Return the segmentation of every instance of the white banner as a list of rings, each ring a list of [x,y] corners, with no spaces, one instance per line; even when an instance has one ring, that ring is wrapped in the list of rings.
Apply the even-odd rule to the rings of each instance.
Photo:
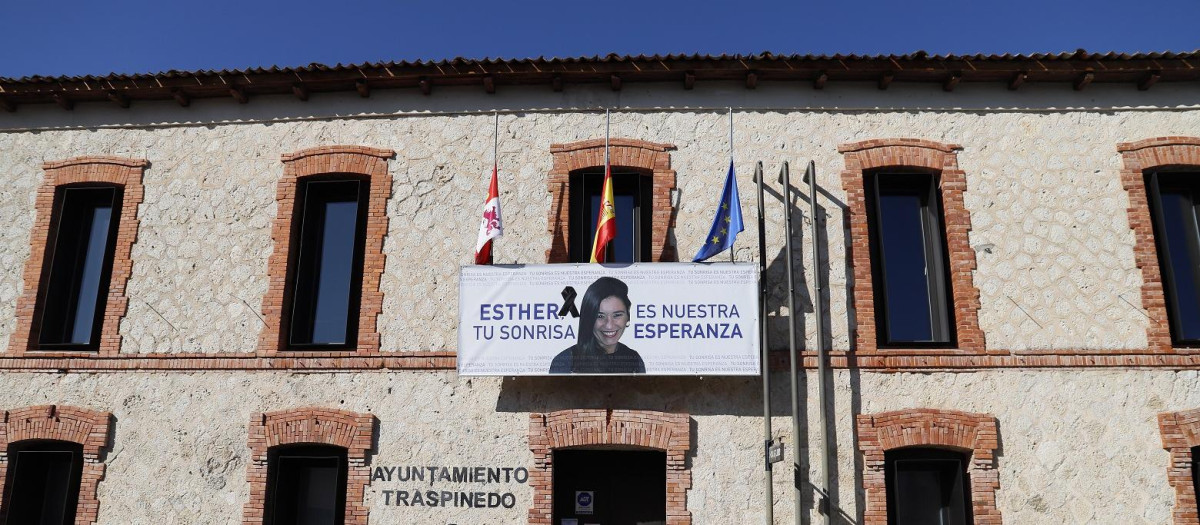
[[[757,264],[638,263],[630,265],[568,264],[504,266],[463,266],[460,273],[458,372],[466,376],[506,376],[566,374],[730,375],[757,375],[760,371]]]

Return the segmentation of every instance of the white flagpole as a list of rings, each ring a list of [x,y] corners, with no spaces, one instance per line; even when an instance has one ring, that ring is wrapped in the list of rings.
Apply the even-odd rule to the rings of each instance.
[[[611,119],[610,114],[610,110],[606,108],[606,125],[605,148],[605,166],[606,174],[607,176],[610,169],[609,164],[609,138]]]

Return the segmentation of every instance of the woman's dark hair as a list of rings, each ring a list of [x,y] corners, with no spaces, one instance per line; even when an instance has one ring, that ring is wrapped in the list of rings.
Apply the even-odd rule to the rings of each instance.
[[[631,309],[631,302],[628,296],[628,285],[618,279],[610,277],[601,277],[589,286],[583,296],[579,320],[578,339],[579,348],[588,352],[597,352],[594,333],[596,320],[599,313],[600,302],[609,297],[616,297],[624,303],[628,311]]]

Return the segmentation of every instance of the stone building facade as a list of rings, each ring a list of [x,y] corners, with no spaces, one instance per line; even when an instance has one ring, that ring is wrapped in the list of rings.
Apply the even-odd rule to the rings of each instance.
[[[774,472],[775,523],[792,523],[794,494],[789,462],[799,461],[805,520],[820,517],[812,496],[821,445],[818,412],[827,409],[833,444],[830,508],[836,523],[887,524],[885,452],[919,445],[967,453],[973,523],[1197,523],[1192,449],[1200,444],[1200,351],[1173,340],[1145,175],[1157,169],[1200,173],[1200,107],[1195,55],[1075,55],[1001,57],[688,57],[397,64],[79,79],[0,79],[0,332],[0,475],[8,469],[8,447],[33,439],[82,444],[84,468],[75,523],[263,523],[269,449],[296,443],[328,444],[347,451],[346,523],[551,523],[555,449],[657,450],[666,453],[666,524],[763,522],[761,379],[720,377],[460,377],[455,373],[458,268],[470,264],[498,115],[498,156],[505,234],[494,247],[495,263],[567,263],[566,182],[573,171],[603,165],[604,109],[610,107],[613,162],[653,178],[652,262],[685,260],[703,241],[729,160],[730,134],[744,211],[754,212],[754,163],[766,166],[767,306],[775,435],[785,440],[787,459]],[[938,174],[955,341],[936,348],[879,345],[864,175],[892,167]],[[291,350],[281,334],[296,180],[345,172],[371,181],[357,341],[349,351]],[[98,347],[88,351],[40,348],[35,336],[57,187],[77,183],[116,184],[123,194]],[[790,434],[787,323],[796,323],[804,351],[802,436]],[[807,187],[797,169],[811,159],[816,165],[819,239],[828,259],[811,268]],[[413,492],[496,493],[495,504],[412,505]],[[818,407],[815,345],[819,333],[830,346],[829,400]],[[750,215],[732,258],[757,262],[757,226]],[[441,467],[504,471],[504,479],[439,479]],[[796,266],[798,311],[788,312],[784,266],[789,255]],[[792,254],[785,252],[784,215],[795,219]],[[775,175],[787,160],[793,185],[785,189]],[[814,305],[824,309],[824,327],[815,327]]]

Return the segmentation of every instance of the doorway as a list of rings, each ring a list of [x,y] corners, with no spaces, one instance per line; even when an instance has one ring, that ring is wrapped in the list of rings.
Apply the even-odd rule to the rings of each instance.
[[[593,450],[565,449],[553,451],[553,525],[663,525],[666,519],[666,452],[647,450]]]

